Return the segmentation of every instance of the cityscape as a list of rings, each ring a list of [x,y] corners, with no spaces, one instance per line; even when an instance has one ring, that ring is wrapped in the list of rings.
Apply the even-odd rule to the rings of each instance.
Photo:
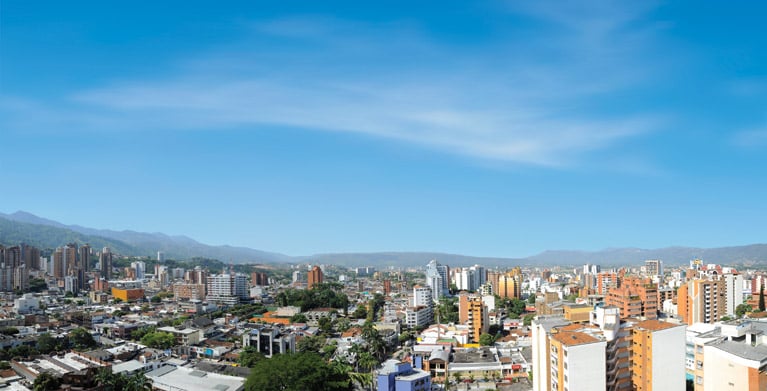
[[[720,391],[767,391],[767,111],[767,35],[763,30],[767,3],[633,2],[524,0],[384,2],[329,1],[46,1],[0,0],[0,283],[0,391]]]
[[[712,263],[696,258],[683,265],[651,260],[625,265],[522,265],[503,267],[479,265],[448,265],[434,259],[410,266],[341,266],[330,264],[228,264],[210,259],[175,260],[158,250],[154,256],[127,255],[73,241],[54,248],[40,248],[27,244],[0,246],[0,286],[5,304],[0,320],[2,383],[14,390],[68,389],[73,390],[278,390],[309,389],[340,390],[676,390],[763,389],[767,383],[767,343],[762,336],[767,328],[764,291],[767,274],[763,269]]]

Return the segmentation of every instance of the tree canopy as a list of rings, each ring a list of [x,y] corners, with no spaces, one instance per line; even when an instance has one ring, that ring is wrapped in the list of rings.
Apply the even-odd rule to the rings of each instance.
[[[166,332],[158,331],[160,332],[154,331],[156,332],[150,332],[144,335],[141,339],[141,343],[149,347],[159,349],[168,349],[176,345],[176,340],[173,334]]]
[[[277,294],[276,301],[282,306],[299,306],[303,312],[316,308],[327,307],[342,309],[346,311],[349,305],[348,297],[342,291],[343,286],[337,283],[323,283],[314,285],[311,289],[303,290],[289,288]]]
[[[94,348],[98,346],[98,344],[88,330],[84,328],[76,328],[70,332],[68,336],[70,345],[76,349],[89,349]]]
[[[489,346],[494,344],[495,340],[495,336],[490,334],[484,333],[480,335],[479,343],[483,346]]]
[[[300,352],[291,354],[278,354],[267,360],[261,360],[253,366],[245,384],[245,390],[252,391],[345,391],[350,389],[350,380],[347,373],[337,370],[335,366],[322,359],[318,354],[309,352]]]

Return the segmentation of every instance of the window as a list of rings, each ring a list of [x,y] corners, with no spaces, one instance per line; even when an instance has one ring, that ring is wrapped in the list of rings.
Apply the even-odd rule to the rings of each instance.
[[[696,384],[703,384],[703,378],[701,376],[697,376],[696,379]]]

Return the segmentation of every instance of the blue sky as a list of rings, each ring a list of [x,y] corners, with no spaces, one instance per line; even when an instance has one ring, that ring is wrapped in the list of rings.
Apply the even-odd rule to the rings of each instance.
[[[765,5],[640,2],[382,2],[86,2],[30,2],[10,0],[0,3],[0,170],[5,186],[0,198],[3,213],[24,210],[66,223],[105,228],[185,234],[206,243],[242,245],[295,255],[325,252],[422,250],[493,256],[528,256],[547,249],[595,250],[610,247],[719,246],[764,242],[767,192],[767,37],[761,29]]]

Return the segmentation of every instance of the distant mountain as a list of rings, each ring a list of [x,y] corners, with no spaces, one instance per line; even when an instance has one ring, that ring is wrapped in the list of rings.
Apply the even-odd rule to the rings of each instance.
[[[347,266],[371,266],[379,268],[386,266],[404,267],[411,266],[425,266],[428,261],[435,259],[441,263],[453,266],[468,266],[478,264],[488,267],[493,266],[514,266],[530,263],[525,259],[518,259],[494,257],[477,257],[453,254],[430,252],[379,252],[375,253],[342,253],[320,254],[304,257],[296,257],[304,262],[326,263]]]
[[[694,259],[701,259],[706,262],[748,265],[762,264],[767,263],[767,244],[755,244],[751,245],[713,248],[671,247],[658,249],[616,248],[590,252],[584,251],[548,251],[526,258],[526,260],[542,264],[583,264],[587,263],[616,266],[634,264],[650,259],[659,259],[670,265],[684,264]]]
[[[293,259],[286,255],[262,251],[244,247],[226,246],[212,246],[203,244],[185,236],[171,236],[161,233],[146,233],[126,230],[122,231],[105,230],[89,228],[76,225],[67,225],[22,211],[9,214],[0,214],[0,221],[3,221],[5,229],[0,230],[0,243],[15,244],[23,241],[43,248],[60,246],[69,242],[59,239],[77,237],[77,242],[90,244],[94,247],[102,247],[101,243],[114,243],[119,244],[111,246],[115,252],[127,255],[144,256],[155,256],[157,251],[162,251],[170,259],[188,259],[194,257],[201,257],[217,259],[223,262],[245,263],[268,262],[289,262]]]
[[[77,243],[81,245],[87,243],[96,248],[110,247],[114,252],[122,254],[136,254],[141,251],[137,248],[124,242],[117,240],[85,234],[68,229],[38,224],[27,223],[10,220],[0,216],[0,244],[5,245],[17,245],[21,243],[25,243],[42,249],[55,248],[70,243]]]
[[[180,260],[201,257],[216,259],[226,263],[323,263],[350,266],[399,267],[424,266],[431,258],[452,266],[465,266],[480,264],[489,267],[506,267],[520,265],[576,265],[590,263],[609,266],[636,265],[647,259],[660,259],[669,265],[686,263],[690,260],[700,258],[707,262],[743,265],[767,265],[767,244],[759,244],[714,248],[670,247],[658,249],[616,248],[597,251],[547,251],[525,258],[479,257],[431,252],[332,253],[295,257],[243,247],[207,245],[185,236],[171,236],[161,233],[148,233],[132,231],[118,231],[89,228],[76,225],[67,225],[22,211],[10,214],[0,213],[0,244],[9,245],[25,242],[40,248],[54,248],[70,242],[88,243],[95,248],[108,246],[119,254],[139,256],[154,256],[157,251],[163,251],[168,258]]]

